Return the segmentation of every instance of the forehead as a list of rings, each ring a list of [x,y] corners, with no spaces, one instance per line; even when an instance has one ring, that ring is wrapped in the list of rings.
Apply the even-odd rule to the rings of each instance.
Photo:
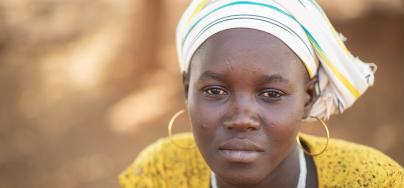
[[[237,29],[230,29],[219,32],[207,39],[198,49],[195,53],[191,61],[191,76],[193,75],[197,76],[207,71],[216,72],[225,74],[230,72],[235,73],[239,73],[243,75],[250,73],[257,76],[262,75],[268,75],[277,74],[289,79],[297,78],[295,79],[303,79],[303,78],[307,72],[303,64],[299,58],[289,47],[276,37],[268,33],[252,29],[245,29],[239,28]]]

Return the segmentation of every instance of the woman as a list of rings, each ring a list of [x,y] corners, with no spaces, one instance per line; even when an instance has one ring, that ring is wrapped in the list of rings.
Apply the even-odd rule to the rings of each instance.
[[[343,112],[348,107],[373,84],[375,66],[364,63],[350,54],[318,5],[312,0],[221,0],[213,1],[195,0],[190,5],[180,20],[177,31],[177,48],[184,79],[187,112],[191,120],[193,134],[182,134],[159,140],[144,150],[130,167],[120,175],[121,187],[186,187],[199,188],[218,187],[223,188],[234,187],[404,187],[404,172],[401,166],[383,154],[371,148],[328,137],[328,130],[323,121],[328,119],[330,115]],[[328,138],[323,138],[299,134],[301,121],[319,120],[323,124]],[[197,148],[191,147],[196,143]],[[181,113],[177,113],[173,120]]]

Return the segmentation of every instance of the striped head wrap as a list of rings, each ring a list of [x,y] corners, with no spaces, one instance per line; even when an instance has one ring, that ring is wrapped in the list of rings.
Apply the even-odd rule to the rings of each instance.
[[[344,45],[342,35],[337,33],[320,7],[314,0],[193,0],[182,16],[177,27],[176,44],[181,71],[187,73],[192,56],[201,44],[211,36],[221,31],[233,28],[248,28],[263,31],[271,34],[283,41],[303,62],[311,78],[318,76],[316,91],[320,96],[314,104],[309,116],[313,116],[326,120],[333,114],[342,112],[353,104],[374,82],[375,65],[362,62],[359,58],[353,56]]]

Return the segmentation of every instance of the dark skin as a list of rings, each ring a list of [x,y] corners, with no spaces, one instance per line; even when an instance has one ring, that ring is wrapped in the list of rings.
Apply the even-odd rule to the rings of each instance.
[[[282,41],[270,34],[258,30],[240,28],[222,31],[212,36],[203,43],[195,53],[192,59],[189,74],[184,75],[184,82],[187,106],[191,120],[195,140],[202,155],[209,166],[216,174],[219,188],[249,187],[259,188],[278,187],[296,187],[299,175],[299,165],[296,138],[300,128],[301,120],[308,116],[310,110],[316,98],[315,88],[316,78],[310,79],[303,63]],[[308,187],[315,187],[317,181],[314,163],[310,157],[306,156],[308,169],[307,183]]]

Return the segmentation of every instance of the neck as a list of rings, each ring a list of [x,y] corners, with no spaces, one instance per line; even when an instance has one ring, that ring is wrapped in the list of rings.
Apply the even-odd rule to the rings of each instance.
[[[285,188],[296,187],[299,177],[300,170],[299,167],[299,158],[297,146],[295,146],[286,158],[258,184],[253,186],[246,186],[252,188],[266,188],[270,187]],[[220,188],[244,188],[244,186],[231,185],[225,182],[219,177],[217,177],[217,183]]]

